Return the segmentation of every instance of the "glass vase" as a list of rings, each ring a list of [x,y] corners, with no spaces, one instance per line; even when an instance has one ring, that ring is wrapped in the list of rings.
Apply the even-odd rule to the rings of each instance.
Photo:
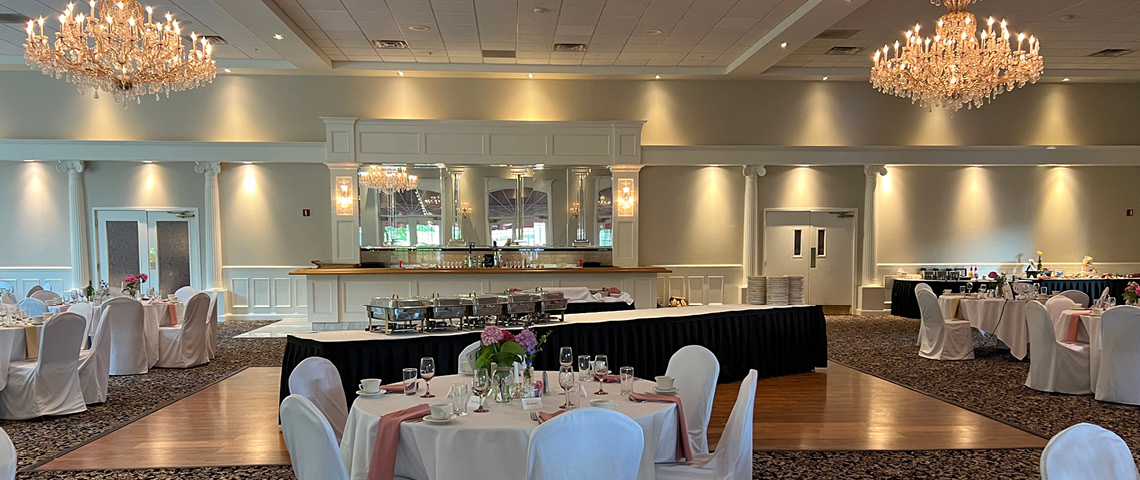
[[[494,373],[493,387],[494,391],[494,399],[496,403],[509,403],[513,400],[514,394],[514,379],[510,367],[506,366],[496,366]]]

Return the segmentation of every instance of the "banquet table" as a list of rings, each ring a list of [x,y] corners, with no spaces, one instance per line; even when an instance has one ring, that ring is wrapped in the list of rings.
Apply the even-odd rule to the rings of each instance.
[[[183,319],[185,311],[185,304],[181,302],[142,302],[143,306],[144,318],[143,324],[147,359],[150,365],[154,365],[157,361],[159,356],[160,327],[176,324]],[[89,325],[94,325],[94,321],[101,318],[102,305],[94,305],[91,310],[91,318],[87,319]],[[90,331],[89,335],[94,335],[95,331]]]
[[[1079,332],[1075,338],[1066,338],[1067,341],[1079,341],[1084,339],[1081,334],[1087,335],[1087,341],[1089,346],[1090,362],[1090,386],[1094,392],[1096,387],[1102,347],[1101,329],[1101,313],[1082,309],[1074,309],[1072,310],[1065,310],[1060,314],[1062,318],[1067,318],[1066,324],[1074,320],[1080,323],[1074,326],[1079,328],[1070,328],[1071,331]],[[1084,327],[1082,332],[1079,327]]]
[[[944,290],[948,289],[955,293],[959,293],[962,286],[966,286],[969,293],[973,293],[977,291],[978,286],[984,284],[992,288],[991,282],[975,281],[977,282],[959,281],[908,279],[895,279],[892,287],[891,302],[891,315],[917,319],[921,316],[914,290],[919,283],[926,283],[931,287],[936,296],[940,296]]]
[[[519,399],[506,404],[497,404],[488,396],[486,405],[490,413],[469,413],[448,424],[440,425],[410,421],[401,424],[396,456],[395,475],[419,480],[452,479],[514,479],[526,477],[528,443],[532,433],[539,423],[530,419],[530,412],[523,411]],[[451,375],[432,379],[431,385],[438,397],[429,399],[392,393],[370,398],[359,396],[352,405],[342,439],[341,452],[351,478],[355,480],[367,478],[380,417],[391,412],[429,402],[447,402],[445,395],[451,385],[457,383],[470,383],[471,376]],[[592,382],[586,386],[591,398],[606,398],[613,401],[617,411],[633,418],[643,429],[645,441],[638,480],[653,480],[656,475],[652,464],[678,462],[676,456],[679,431],[676,404],[650,402],[638,403],[620,395],[620,384],[603,384],[608,396],[593,396],[597,383]],[[565,399],[559,388],[553,388],[549,396],[542,397],[543,412],[554,413]],[[634,386],[635,392],[649,392],[655,383],[639,379]],[[578,398],[578,405],[589,405],[588,399]]]
[[[908,279],[895,279],[891,297],[891,311],[892,315],[914,318],[921,318],[913,288],[920,283],[926,283],[931,286],[936,295],[941,295],[944,289],[949,289],[958,294],[961,285],[968,285],[969,292],[975,292],[978,284],[987,283],[992,290],[992,282],[975,282],[971,284],[966,281],[947,281]],[[1140,278],[1075,278],[1071,279],[1060,278],[1056,279],[1030,279],[1030,283],[1039,288],[1044,286],[1050,292],[1059,292],[1067,290],[1079,290],[1089,295],[1090,299],[1095,300],[1099,298],[1104,289],[1108,288],[1111,296],[1116,298],[1119,305],[1124,303],[1123,292],[1128,283],[1134,281],[1140,281]]]
[[[1000,341],[1009,346],[1011,355],[1020,360],[1024,359],[1028,353],[1029,338],[1028,325],[1025,318],[1025,312],[1027,301],[997,298],[959,298],[958,303],[958,317],[970,322],[971,326],[985,332],[993,333]]]
[[[25,328],[18,326],[2,326],[0,329],[0,372],[4,372],[0,377],[0,390],[6,386],[7,378],[7,373],[11,362],[24,360],[27,358],[26,333]]]

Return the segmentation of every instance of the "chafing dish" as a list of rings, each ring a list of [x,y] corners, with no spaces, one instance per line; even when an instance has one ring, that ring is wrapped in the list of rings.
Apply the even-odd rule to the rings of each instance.
[[[471,316],[476,317],[487,317],[503,315],[504,307],[507,303],[507,297],[500,295],[489,294],[483,295],[476,295],[472,293],[471,298],[472,302],[471,311]]]
[[[429,330],[434,330],[446,327],[453,326],[448,320],[460,320],[459,326],[462,326],[464,320],[467,316],[473,302],[471,297],[456,296],[448,297],[443,297],[436,293],[431,297],[432,306],[431,309],[431,317],[426,324]]]
[[[373,319],[382,320],[384,333],[391,333],[395,331],[422,331],[426,320],[428,319],[433,305],[431,299],[411,298],[400,299],[396,294],[390,297],[375,297],[366,308],[369,318],[369,332],[375,328],[372,323]]]
[[[541,295],[529,292],[513,292],[507,294],[508,303],[506,305],[507,313],[511,315],[522,315],[534,313],[537,305],[541,300]]]
[[[564,315],[567,308],[568,301],[565,297],[563,292],[550,292],[537,289],[537,293],[540,297],[539,306],[542,312],[547,315],[556,314],[561,316],[560,320],[564,320]]]

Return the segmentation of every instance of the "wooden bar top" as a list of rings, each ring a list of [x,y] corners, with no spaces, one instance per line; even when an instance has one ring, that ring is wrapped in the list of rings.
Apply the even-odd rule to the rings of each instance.
[[[641,267],[604,267],[582,268],[468,268],[461,269],[441,268],[361,268],[357,267],[343,268],[304,268],[292,271],[289,275],[397,275],[420,274],[566,274],[648,274],[671,273],[667,268],[648,266]]]

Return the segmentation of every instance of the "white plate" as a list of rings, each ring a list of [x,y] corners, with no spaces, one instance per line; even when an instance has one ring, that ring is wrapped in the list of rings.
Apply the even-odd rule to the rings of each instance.
[[[671,389],[667,390],[661,389],[655,386],[653,388],[656,394],[663,394],[667,395],[676,393],[679,391],[679,387],[674,387]]]
[[[459,416],[456,414],[454,414],[450,417],[446,419],[436,419],[429,414],[429,415],[423,417],[422,420],[427,423],[434,424],[445,424],[449,423]]]
[[[357,396],[367,397],[365,398],[372,397],[379,397],[385,395],[387,392],[383,390],[375,393],[368,393],[361,390],[356,391]]]

